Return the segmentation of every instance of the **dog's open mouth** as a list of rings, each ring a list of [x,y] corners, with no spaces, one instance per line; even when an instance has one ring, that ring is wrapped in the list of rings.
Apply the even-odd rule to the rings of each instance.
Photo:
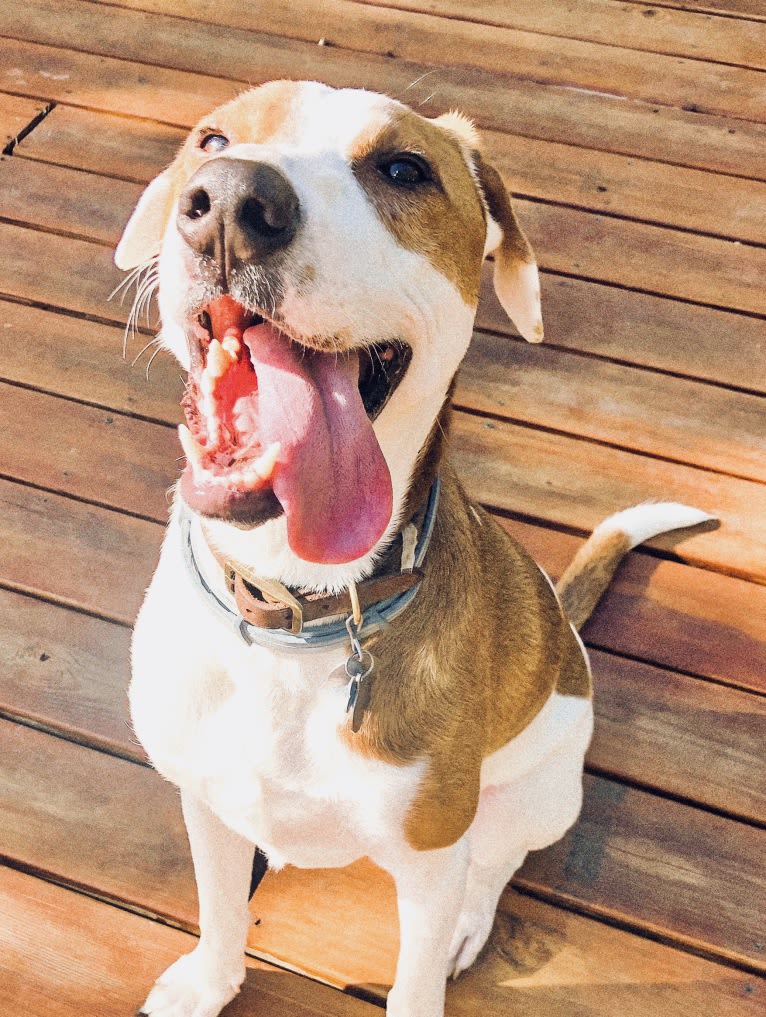
[[[228,294],[207,304],[191,331],[192,364],[182,405],[188,422],[178,430],[188,462],[181,481],[184,500],[198,513],[252,527],[284,511],[290,547],[303,560],[328,563],[349,562],[364,555],[374,546],[389,524],[392,508],[391,476],[371,425],[406,372],[412,352],[408,346],[392,342],[349,353],[321,352],[296,343],[265,317],[248,312]]]

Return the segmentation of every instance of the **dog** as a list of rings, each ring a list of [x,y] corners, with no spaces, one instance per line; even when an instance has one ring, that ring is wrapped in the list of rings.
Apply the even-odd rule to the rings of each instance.
[[[538,270],[498,172],[485,157],[472,123],[457,112],[427,120],[393,99],[365,91],[283,80],[252,89],[212,113],[192,131],[173,163],[145,189],[114,256],[120,269],[147,269],[158,288],[162,342],[188,373],[180,438],[186,458],[161,556],[134,629],[130,699],[134,729],[158,772],[179,786],[198,887],[201,935],[197,947],[162,974],[140,1012],[153,1017],[215,1017],[243,983],[250,881],[254,868],[344,866],[365,855],[394,876],[400,921],[400,953],[387,1005],[388,1017],[442,1017],[446,980],[471,966],[488,937],[500,894],[529,851],[551,845],[575,822],[581,807],[584,757],[593,727],[590,668],[577,628],[586,620],[626,551],[659,532],[704,521],[704,513],[671,503],[626,509],[597,527],[555,590],[546,575],[462,488],[445,455],[453,381],[471,338],[483,259],[493,254],[496,295],[523,338],[535,343],[543,338]]]

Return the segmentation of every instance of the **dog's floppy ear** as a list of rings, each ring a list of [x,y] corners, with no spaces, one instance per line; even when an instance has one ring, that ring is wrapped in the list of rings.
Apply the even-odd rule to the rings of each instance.
[[[115,252],[114,259],[117,266],[123,270],[129,270],[145,262],[159,253],[171,202],[171,174],[167,168],[147,186],[140,198],[124,230]]]
[[[478,151],[473,151],[474,164],[490,218],[486,253],[494,255],[494,287],[500,303],[522,336],[529,342],[541,342],[543,337],[539,275],[534,254],[518,223],[507,192],[499,173]]]

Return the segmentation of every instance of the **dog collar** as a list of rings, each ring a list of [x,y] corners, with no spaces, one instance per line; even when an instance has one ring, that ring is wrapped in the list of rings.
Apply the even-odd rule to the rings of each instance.
[[[346,623],[351,607],[348,591],[336,595],[295,592],[279,584],[258,577],[237,565],[221,559],[228,596],[222,599],[206,578],[194,549],[195,535],[192,514],[182,504],[180,521],[183,551],[187,567],[199,591],[220,617],[235,628],[245,643],[278,648],[298,647],[322,649],[348,643]],[[416,594],[422,579],[421,567],[431,540],[440,492],[440,479],[436,477],[431,487],[420,526],[412,520],[402,531],[402,566],[400,570],[373,576],[357,584],[365,621],[357,634],[360,639],[368,638],[387,626],[410,605]],[[255,624],[254,619],[266,620],[267,624]]]

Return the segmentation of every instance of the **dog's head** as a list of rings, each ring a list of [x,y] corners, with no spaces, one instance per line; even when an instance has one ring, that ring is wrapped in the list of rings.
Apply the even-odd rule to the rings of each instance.
[[[316,83],[276,82],[247,92],[214,112],[193,130],[172,165],[147,186],[115,252],[117,265],[126,270],[158,259],[161,340],[189,372],[181,435],[188,462],[181,481],[181,494],[192,511],[248,529],[281,527],[292,554],[307,562],[342,563],[362,560],[396,527],[416,463],[470,339],[484,254],[494,252],[496,293],[522,335],[535,342],[542,338],[537,270],[497,172],[481,157],[473,126],[455,113],[428,121],[392,99],[360,90],[335,90]]]

